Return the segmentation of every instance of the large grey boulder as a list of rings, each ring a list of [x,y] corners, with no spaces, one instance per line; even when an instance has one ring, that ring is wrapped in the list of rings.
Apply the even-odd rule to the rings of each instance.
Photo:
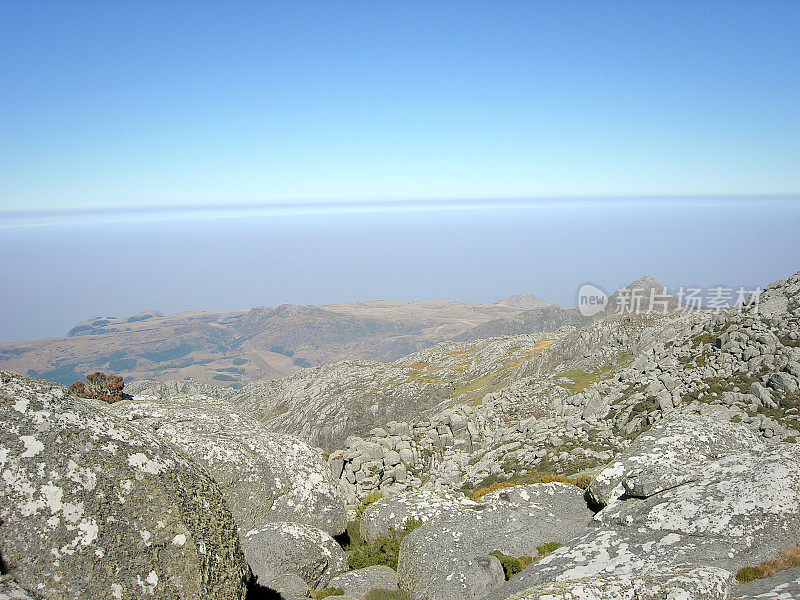
[[[618,499],[623,495],[645,498],[687,482],[701,475],[710,463],[718,458],[742,451],[763,449],[765,443],[744,425],[731,422],[726,410],[720,406],[717,415],[681,414],[661,422],[637,438],[625,452],[602,471],[589,486],[588,493],[591,500],[599,506],[605,506]]]
[[[800,531],[800,453],[795,444],[778,444],[762,452],[734,454],[706,464],[703,473],[696,473],[693,479],[645,499],[633,498],[613,504],[596,515],[595,520],[597,527],[524,570],[489,598],[500,600],[531,587],[557,581],[563,582],[588,577],[624,576],[629,577],[669,572],[683,565],[718,568],[733,573],[743,566],[759,564],[795,544]]]
[[[333,482],[328,468],[319,452],[297,438],[267,431],[264,425],[238,412],[224,400],[212,396],[179,395],[166,398],[159,396],[140,396],[107,407],[112,413],[153,431],[156,435],[172,444],[204,466],[219,484],[242,533],[271,522],[291,521],[315,526],[333,535],[343,532],[346,524],[344,501]]]
[[[398,591],[397,573],[392,569],[385,566],[372,566],[347,572],[337,576],[330,580],[327,587],[342,589],[347,595],[362,599],[373,589],[386,589],[392,591]]]
[[[168,598],[238,600],[244,598],[249,573],[234,521],[216,482],[202,469],[148,431],[140,429],[67,394],[64,387],[0,371],[0,517],[0,550],[9,575],[20,587],[47,598],[130,598],[145,595]]]
[[[471,597],[480,598],[475,590],[480,589],[484,595],[505,581],[504,575],[498,579],[492,562],[485,561],[491,552],[498,551],[511,556],[538,556],[537,548],[549,542],[565,542],[583,533],[591,516],[583,497],[583,489],[560,483],[521,486],[487,495],[479,505],[443,514],[410,533],[402,542],[398,565],[398,575],[401,587],[410,593],[412,600],[445,600]],[[478,585],[473,591],[468,585]]]
[[[242,536],[242,544],[254,575],[260,583],[268,584],[285,575],[295,575],[303,579],[313,589],[325,588],[331,578],[348,570],[346,555],[339,544],[325,532],[309,525],[287,522],[267,523],[260,528],[249,531]]]
[[[407,521],[416,519],[425,522],[444,513],[458,511],[469,506],[476,506],[476,503],[470,500],[463,495],[441,490],[413,490],[393,496],[382,498],[367,507],[361,517],[360,524],[360,534],[363,539],[373,541],[381,534],[388,534],[391,529],[400,530]]]

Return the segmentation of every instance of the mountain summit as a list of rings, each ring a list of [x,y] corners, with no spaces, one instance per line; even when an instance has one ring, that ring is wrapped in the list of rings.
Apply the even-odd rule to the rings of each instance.
[[[634,312],[639,313],[651,312],[664,313],[675,311],[680,307],[680,302],[666,290],[659,280],[652,276],[648,275],[634,281],[627,286],[616,291],[609,297],[608,302],[601,316]]]

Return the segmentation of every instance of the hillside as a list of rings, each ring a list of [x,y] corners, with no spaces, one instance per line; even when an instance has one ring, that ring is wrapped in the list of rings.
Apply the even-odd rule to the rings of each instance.
[[[182,313],[166,316],[153,310],[122,318],[100,317],[77,324],[62,338],[0,344],[0,367],[67,385],[94,370],[112,371],[128,380],[181,380],[189,378],[202,382],[231,386],[286,375],[302,368],[330,363],[343,359],[390,361],[465,333],[484,323],[520,313],[524,309],[504,304],[481,305],[442,300],[410,302],[379,301],[321,306],[282,305],[276,308],[260,307],[233,313]]]

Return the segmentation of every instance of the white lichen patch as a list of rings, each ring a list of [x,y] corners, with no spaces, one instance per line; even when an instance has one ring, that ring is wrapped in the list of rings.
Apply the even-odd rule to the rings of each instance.
[[[43,451],[45,447],[44,444],[33,436],[29,435],[20,436],[20,439],[23,443],[25,447],[25,451],[18,457],[22,458],[28,458],[36,456]]]
[[[139,470],[152,475],[156,475],[162,472],[166,469],[166,465],[162,464],[155,460],[149,458],[142,452],[133,454],[128,457],[128,464],[139,469]]]

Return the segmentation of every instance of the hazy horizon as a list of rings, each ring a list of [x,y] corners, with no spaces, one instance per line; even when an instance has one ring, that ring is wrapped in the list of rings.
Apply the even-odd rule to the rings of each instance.
[[[214,211],[187,212],[182,219],[167,210],[160,219],[144,220],[135,212],[116,222],[106,211],[96,221],[64,212],[64,220],[22,224],[0,219],[0,275],[5,284],[0,291],[4,311],[0,320],[0,342],[64,336],[73,325],[95,316],[125,316],[152,309],[167,314],[189,311],[229,312],[283,304],[315,305],[376,300],[410,301],[443,298],[487,304],[515,294],[528,293],[553,303],[574,307],[579,285],[594,283],[610,292],[644,275],[656,276],[669,289],[685,286],[758,287],[800,271],[800,202],[791,196],[781,200],[709,199],[595,200],[468,204],[433,207],[421,203],[401,210],[362,205],[357,209],[294,214],[249,208],[242,214],[228,207],[226,219]]]

